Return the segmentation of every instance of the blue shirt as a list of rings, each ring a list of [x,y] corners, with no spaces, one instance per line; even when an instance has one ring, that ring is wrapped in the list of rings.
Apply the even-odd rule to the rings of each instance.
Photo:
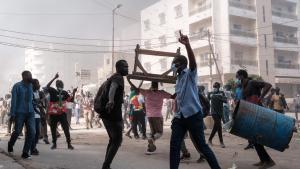
[[[23,81],[16,83],[13,87],[12,91],[11,108],[10,115],[12,116],[16,116],[17,114],[34,113],[33,104],[33,93],[32,84],[30,84],[26,85]]]
[[[176,95],[177,111],[175,114],[176,119],[181,117],[181,115],[185,118],[187,118],[198,113],[202,113],[202,110],[198,94],[197,81],[197,69],[193,70],[193,71],[187,68],[186,67],[177,77],[177,79],[175,89]]]
[[[237,87],[235,91],[235,100],[241,100],[242,98],[242,89],[239,87]]]

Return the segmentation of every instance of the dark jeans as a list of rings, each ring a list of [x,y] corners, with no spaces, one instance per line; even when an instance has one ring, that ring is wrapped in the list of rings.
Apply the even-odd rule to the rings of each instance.
[[[7,134],[11,134],[12,132],[12,128],[14,130],[15,123],[11,118],[10,116],[8,120]]]
[[[266,151],[263,145],[262,145],[255,143],[254,142],[254,146],[257,153],[259,157],[261,162],[268,162],[272,160],[268,153]]]
[[[122,141],[122,137],[123,123],[122,121],[117,122],[113,121],[105,120],[107,119],[102,119],[104,125],[106,129],[107,133],[109,137],[109,142],[107,147],[106,152],[105,160],[103,164],[102,169],[110,169],[110,166],[118,150],[121,145]]]
[[[213,120],[214,120],[214,124],[211,134],[209,138],[209,139],[211,142],[214,136],[215,136],[216,132],[218,132],[218,136],[219,136],[220,143],[223,143],[222,128],[222,121],[221,116],[220,116],[216,114],[212,114]]]
[[[187,118],[174,118],[172,124],[171,129],[172,127],[172,132],[170,144],[170,169],[177,169],[179,168],[180,156],[180,151],[182,142],[186,132],[189,131],[194,140],[196,148],[200,150],[207,159],[208,164],[209,164],[212,169],[220,169],[220,167],[215,156],[213,152],[206,143],[204,134],[203,123],[203,118],[201,113],[197,113],[197,114]]]
[[[69,125],[67,120],[67,116],[66,113],[64,113],[60,115],[50,115],[50,125],[52,137],[52,140],[53,144],[56,144],[57,138],[57,131],[58,123],[59,121],[63,129],[64,133],[65,134],[67,143],[70,144],[71,142],[70,136]]]
[[[36,149],[36,146],[38,142],[40,134],[40,118],[35,118],[35,129],[36,131],[35,136],[32,143],[31,148],[31,152]]]
[[[8,143],[8,145],[13,147],[15,143],[19,136],[19,135],[22,131],[24,125],[25,123],[26,129],[26,134],[25,141],[23,149],[23,153],[29,153],[29,151],[33,142],[33,141],[35,134],[35,122],[34,113],[24,113],[16,115],[15,120],[15,130],[14,130]]]
[[[47,130],[48,132],[47,120],[48,116],[46,115],[41,115],[40,121],[41,121],[40,125],[41,124],[40,130],[41,130],[40,134],[43,138],[44,140],[48,140]]]
[[[146,128],[145,113],[142,111],[136,111],[134,112],[133,113],[133,117],[132,121],[133,127],[132,125],[132,130],[134,134],[134,136],[138,136],[139,135],[137,130],[137,126],[140,124],[143,136],[146,136]]]

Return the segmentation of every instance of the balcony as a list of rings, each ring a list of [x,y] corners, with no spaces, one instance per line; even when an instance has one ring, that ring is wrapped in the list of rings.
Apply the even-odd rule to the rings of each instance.
[[[276,63],[275,66],[276,68],[289,69],[299,69],[299,64],[285,63]]]
[[[244,30],[238,29],[232,29],[231,28],[230,33],[237,36],[249,37],[254,38],[256,37],[256,33],[254,32]]]
[[[288,37],[290,38],[285,37],[275,36],[274,39],[274,41],[282,43],[299,44],[298,43],[298,38],[294,37]]]
[[[206,31],[201,31],[203,32],[193,33],[192,33],[189,39],[192,41],[195,41],[200,40],[204,38],[208,37],[208,32]]]
[[[275,16],[284,18],[293,19],[297,19],[298,18],[296,14],[293,13],[289,13],[280,11],[273,9],[272,10],[272,14]]]
[[[233,59],[232,58],[231,63],[237,65],[242,65],[240,66],[244,65],[253,66],[257,66],[258,65],[258,61],[256,60],[245,60],[237,59]]]
[[[234,7],[248,10],[252,11],[256,11],[256,9],[254,5],[245,3],[242,3],[235,0],[230,0],[229,3],[230,6]]]
[[[204,5],[202,6],[197,8],[190,11],[189,14],[190,16],[194,15],[198,13],[200,13],[211,8],[211,3],[210,3],[206,5]]]

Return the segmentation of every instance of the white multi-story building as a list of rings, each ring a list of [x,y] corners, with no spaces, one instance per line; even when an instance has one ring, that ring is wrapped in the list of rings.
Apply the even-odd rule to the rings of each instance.
[[[148,7],[141,12],[142,37],[144,48],[167,51],[175,51],[180,44],[175,42],[178,35],[178,30],[182,30],[183,34],[189,34],[192,47],[196,56],[198,67],[199,83],[211,87],[211,77],[213,81],[220,81],[220,78],[224,82],[234,77],[237,70],[242,68],[248,70],[248,73],[261,76],[263,79],[281,88],[283,93],[290,97],[300,92],[299,43],[299,33],[300,23],[298,19],[298,12],[300,8],[300,0],[160,0],[160,1]],[[215,56],[217,64],[220,70],[221,78],[217,72],[216,65],[212,63],[212,77],[210,74],[210,57],[213,52]],[[162,60],[160,65],[152,66],[151,69],[165,69],[166,65],[170,66],[170,60],[164,61]],[[155,61],[150,57],[144,60],[145,65],[152,65]],[[208,29],[211,34],[212,50],[210,48],[208,41]],[[181,51],[185,56],[184,47]]]

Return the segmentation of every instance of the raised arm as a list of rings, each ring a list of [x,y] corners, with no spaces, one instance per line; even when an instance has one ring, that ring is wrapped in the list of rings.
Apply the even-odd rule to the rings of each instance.
[[[47,85],[46,88],[50,88],[50,87],[55,80],[59,77],[59,74],[57,72],[55,76]]]
[[[260,99],[263,100],[263,99],[267,94],[271,88],[273,86],[269,83],[265,82],[261,82],[259,83],[263,83],[263,87],[262,92]]]
[[[187,51],[189,62],[189,67],[192,71],[193,70],[197,69],[197,66],[195,56],[190,44],[189,40],[187,35],[183,35],[181,31],[179,31],[180,36],[179,41],[181,43],[184,45],[185,45]]]

